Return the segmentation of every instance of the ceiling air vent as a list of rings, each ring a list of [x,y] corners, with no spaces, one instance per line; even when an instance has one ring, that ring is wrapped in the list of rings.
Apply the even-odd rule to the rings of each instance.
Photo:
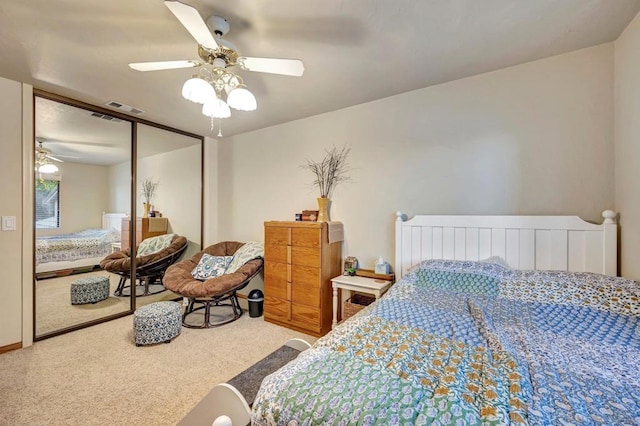
[[[115,101],[108,101],[106,104],[107,106],[118,109],[122,111],[136,115],[140,115],[140,114],[144,113],[144,111],[133,107],[128,105],[123,104]]]
[[[121,122],[122,120],[120,119],[109,115],[103,114],[96,112],[92,112],[90,116],[95,117],[103,119],[109,121],[117,122]]]

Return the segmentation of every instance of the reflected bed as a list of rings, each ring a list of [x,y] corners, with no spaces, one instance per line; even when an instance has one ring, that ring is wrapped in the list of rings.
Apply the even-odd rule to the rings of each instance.
[[[112,252],[112,244],[120,242],[121,233],[121,221],[125,214],[117,213],[103,213],[103,229],[89,229],[70,234],[36,237],[35,246],[36,273],[40,273],[78,268],[97,265],[106,256]]]

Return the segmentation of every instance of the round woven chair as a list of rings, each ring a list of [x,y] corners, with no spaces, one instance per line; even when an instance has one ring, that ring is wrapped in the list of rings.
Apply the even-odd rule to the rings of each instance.
[[[135,257],[136,273],[136,278],[144,288],[141,296],[145,296],[158,293],[165,290],[165,287],[161,287],[158,291],[150,292],[149,286],[157,282],[164,284],[164,275],[167,268],[171,265],[176,262],[188,246],[188,240],[183,236],[175,235],[172,239],[170,245],[157,252],[145,255]],[[131,251],[129,247],[127,249],[113,253],[104,258],[100,263],[101,268],[109,272],[117,274],[121,276],[119,283],[114,293],[115,296],[127,296],[123,291],[131,285],[125,285],[127,280],[131,280]]]
[[[190,328],[206,328],[219,326],[236,320],[242,316],[243,312],[240,306],[236,292],[248,285],[252,278],[262,270],[264,262],[261,258],[250,260],[233,273],[225,274],[202,281],[194,278],[191,273],[205,253],[214,256],[232,256],[245,243],[232,241],[224,241],[208,247],[191,258],[177,263],[168,268],[164,276],[164,282],[165,288],[184,297],[188,298],[189,302],[183,314],[183,326]],[[232,312],[231,316],[222,316],[221,320],[212,323],[211,307],[231,307]],[[188,321],[187,317],[204,309],[204,317],[202,322],[195,323]]]

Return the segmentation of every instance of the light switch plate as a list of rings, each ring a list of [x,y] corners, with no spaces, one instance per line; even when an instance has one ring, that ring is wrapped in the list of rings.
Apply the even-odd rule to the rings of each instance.
[[[2,216],[1,219],[1,230],[4,231],[15,231],[16,229],[16,216]]]

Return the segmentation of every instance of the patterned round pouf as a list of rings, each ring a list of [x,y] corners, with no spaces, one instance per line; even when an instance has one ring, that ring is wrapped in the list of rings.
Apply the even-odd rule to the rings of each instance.
[[[149,304],[137,309],[134,313],[133,324],[133,335],[136,346],[147,345],[159,343],[169,343],[172,339],[180,334],[182,325],[181,310],[181,304],[170,301],[162,301]]]
[[[73,305],[95,303],[109,298],[110,284],[109,278],[104,276],[94,276],[77,279],[71,283],[70,293],[71,303]]]

